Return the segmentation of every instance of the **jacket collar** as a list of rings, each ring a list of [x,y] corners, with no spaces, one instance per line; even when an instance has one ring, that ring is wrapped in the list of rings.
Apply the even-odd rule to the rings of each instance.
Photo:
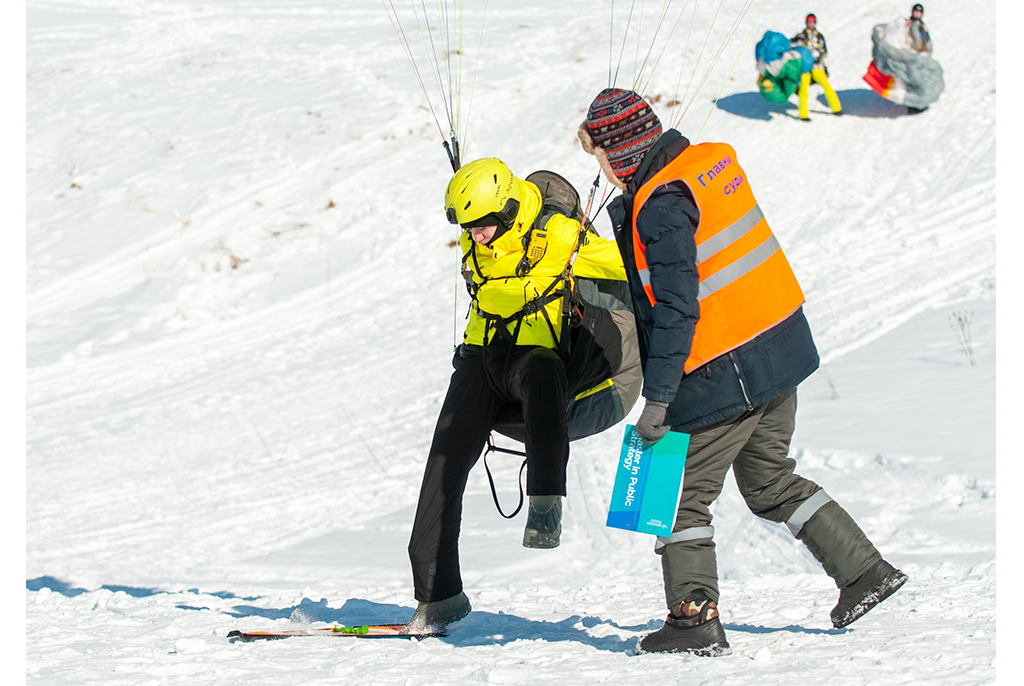
[[[690,141],[674,129],[668,129],[662,135],[643,159],[640,165],[627,186],[627,194],[632,197],[649,180],[690,145]]]
[[[496,238],[492,239],[490,244],[483,246],[494,252],[496,256],[500,256],[524,250],[523,237],[541,211],[543,199],[537,186],[515,176],[520,185],[520,195],[521,199],[519,211],[511,227]]]

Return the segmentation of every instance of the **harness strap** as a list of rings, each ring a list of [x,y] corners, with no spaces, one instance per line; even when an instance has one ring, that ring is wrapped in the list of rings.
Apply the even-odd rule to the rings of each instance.
[[[496,446],[493,441],[493,435],[489,435],[487,441],[487,447],[483,459],[487,476],[492,494],[493,500],[500,515],[507,519],[513,518],[521,509],[524,503],[524,492],[522,484],[522,478],[523,472],[527,466],[526,453]],[[507,515],[503,512],[498,499],[493,479],[487,463],[487,455],[492,452],[501,452],[523,456],[524,460],[520,468],[518,481],[519,485],[519,502],[516,508],[511,514]]]
[[[579,317],[574,315],[577,309],[577,295],[571,287],[571,280],[566,272],[552,281],[542,294],[529,302],[520,310],[507,317],[488,313],[478,309],[480,316],[485,319],[484,344],[489,340],[490,325],[494,323],[496,334],[509,341],[512,345],[516,344],[523,320],[527,317],[540,313],[549,327],[551,334],[557,345],[556,351],[563,363],[567,363],[570,352],[570,327],[579,325]],[[561,315],[562,327],[561,337],[558,335],[545,307],[559,298],[563,299]],[[507,325],[515,320],[516,324],[513,332],[508,331]],[[508,373],[510,354],[504,368],[504,375]],[[561,283],[561,288],[553,291]]]
[[[468,261],[471,257],[476,270],[475,274],[482,276],[480,267],[476,253],[476,244],[474,243],[466,254],[462,257],[462,271],[463,277],[466,282],[467,291],[471,297],[471,300],[475,302],[477,292],[482,284],[476,284],[473,278],[474,272],[466,266]]]
[[[558,342],[558,353],[564,364],[568,364],[568,360],[570,352],[571,334],[570,329],[578,327],[582,319],[578,309],[579,299],[578,289],[574,290],[571,286],[572,282],[568,277],[571,267],[567,264],[565,279],[563,287],[562,318],[562,338],[555,338]]]
[[[518,311],[506,317],[489,313],[478,308],[479,315],[489,322],[494,322],[498,331],[503,329],[496,326],[500,323],[507,333],[507,325],[512,322],[517,322],[516,333],[510,341],[514,343],[517,337],[519,326],[524,318],[535,315],[540,312],[551,328],[553,338],[557,341],[558,337],[550,320],[544,308],[550,303],[564,296],[564,292],[568,289],[567,281],[562,290],[552,292],[554,288],[567,279],[563,274],[554,279],[550,285],[536,298],[528,302]]]
[[[563,214],[560,209],[546,206],[542,206],[542,210],[537,216],[523,237],[524,254],[516,268],[516,275],[520,277],[525,276],[545,256],[547,245],[547,238],[546,227],[549,220],[556,214]],[[536,230],[538,241],[534,244],[533,237]]]

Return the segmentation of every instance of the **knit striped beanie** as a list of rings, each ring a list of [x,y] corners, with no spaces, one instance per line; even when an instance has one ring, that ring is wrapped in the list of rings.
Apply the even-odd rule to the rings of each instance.
[[[662,124],[651,108],[641,96],[630,90],[607,88],[599,93],[590,106],[585,123],[594,146],[603,149],[616,176],[624,181],[628,181],[636,171],[647,152],[651,149],[662,133]]]

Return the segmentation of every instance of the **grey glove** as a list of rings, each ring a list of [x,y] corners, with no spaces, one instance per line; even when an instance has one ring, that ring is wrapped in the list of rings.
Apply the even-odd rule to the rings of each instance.
[[[648,399],[636,425],[636,429],[646,444],[652,445],[658,442],[672,428],[665,423],[666,414],[668,403],[653,401]]]

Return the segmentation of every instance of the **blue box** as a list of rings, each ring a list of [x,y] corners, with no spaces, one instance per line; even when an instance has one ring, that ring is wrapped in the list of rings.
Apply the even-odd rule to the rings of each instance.
[[[671,431],[651,447],[645,444],[633,425],[627,425],[621,451],[606,526],[660,536],[671,536],[683,483],[683,474],[690,435]]]

